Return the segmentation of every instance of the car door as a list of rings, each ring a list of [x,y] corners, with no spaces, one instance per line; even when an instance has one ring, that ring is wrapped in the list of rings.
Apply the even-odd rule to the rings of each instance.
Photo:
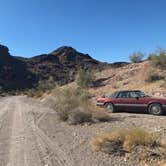
[[[126,108],[125,110],[129,109],[127,110],[131,111],[141,111],[145,110],[147,105],[145,103],[145,98],[143,97],[141,97],[140,92],[136,91],[131,91],[129,92],[128,93],[127,100],[124,100],[123,98],[122,102],[126,104]]]
[[[141,97],[137,91],[130,91],[126,92],[120,92],[119,96],[118,97],[120,100],[119,109],[126,111],[138,111],[145,110],[146,108],[146,106],[144,98]]]
[[[147,106],[146,102],[146,98],[142,96],[141,97],[141,92],[137,91],[131,91],[133,92],[129,92],[129,101],[128,101],[131,105],[131,107],[129,107],[133,110],[131,111],[141,111],[145,110]]]
[[[130,109],[129,106],[129,100],[128,102],[129,98],[128,96],[130,96],[128,94],[130,93],[126,91],[122,92],[119,92],[119,93],[116,100],[119,101],[115,103],[117,104],[115,104],[118,110],[121,110],[126,111]]]

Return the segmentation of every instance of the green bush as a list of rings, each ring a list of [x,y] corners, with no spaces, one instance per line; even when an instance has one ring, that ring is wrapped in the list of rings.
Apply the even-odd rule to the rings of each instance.
[[[83,101],[80,95],[81,93],[82,92],[78,89],[71,88],[69,89],[58,89],[53,93],[55,93],[55,97],[57,97],[57,102],[55,103],[55,107],[54,107],[57,113],[59,119],[63,121],[67,121],[69,120],[69,116],[72,116],[74,113],[75,112],[81,107],[82,108],[84,104],[85,100]],[[77,117],[78,119],[78,114]],[[82,110],[81,112],[83,112]],[[80,115],[82,115],[81,113]]]
[[[160,54],[162,55],[152,57],[152,59],[151,60],[154,65],[162,68],[162,69],[166,69],[166,54],[164,55],[165,54]]]
[[[80,124],[88,122],[91,123],[101,122],[110,120],[109,115],[104,112],[97,110],[97,108],[93,105],[91,101],[89,101],[89,97],[90,97],[89,93],[84,90],[77,88],[63,89],[57,88],[54,92],[55,102],[54,109],[57,113],[58,118],[60,121],[64,121],[68,123],[69,124]],[[83,96],[81,95],[84,94]]]
[[[164,77],[152,71],[148,73],[145,79],[145,82],[153,82],[161,80],[165,79],[164,78]]]
[[[151,59],[152,64],[155,66],[159,67],[163,69],[166,69],[166,51],[162,49],[159,49],[157,52],[157,53],[150,54],[148,58],[150,61]]]
[[[77,77],[76,78],[76,82],[78,86],[84,89],[86,89],[92,87],[93,87],[94,83],[95,77],[92,71],[91,73],[89,70],[81,69],[78,73]]]
[[[56,87],[57,86],[55,81],[53,77],[51,75],[48,79],[42,80],[39,81],[37,86],[36,89],[39,90],[44,90],[42,91],[50,90]]]
[[[130,55],[130,57],[129,57],[131,62],[133,63],[137,63],[141,62],[144,56],[145,55],[141,52],[140,51],[136,52]]]

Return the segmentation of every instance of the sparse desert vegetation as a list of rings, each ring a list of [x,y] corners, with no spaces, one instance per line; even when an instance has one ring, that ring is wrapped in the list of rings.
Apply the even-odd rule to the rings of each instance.
[[[0,5],[0,98],[0,166],[166,166],[166,49],[158,47],[166,47],[166,4],[166,0],[67,0],[1,0]]]
[[[77,76],[76,77],[76,82],[78,85],[80,87],[84,89],[89,89],[87,88],[93,87],[95,79],[95,75],[94,75],[93,71],[82,69],[81,68],[78,72]]]
[[[101,121],[109,121],[111,116],[101,109],[100,109],[93,105],[89,99],[90,98],[90,94],[85,90],[83,90],[79,88],[71,88],[63,89],[57,88],[54,92],[55,101],[54,108],[60,120],[65,121],[66,121],[70,124],[81,124],[86,122],[91,123],[93,123]]]
[[[146,73],[145,82],[150,82],[148,83],[153,82],[161,80],[164,80],[165,78],[165,77],[161,75],[152,68],[153,69],[149,69]]]
[[[137,63],[142,62],[144,55],[141,51],[136,51],[138,52],[135,52],[129,56],[131,62],[133,63]]]
[[[134,128],[132,129],[115,129],[115,130],[111,132],[103,133],[97,135],[92,139],[91,144],[92,150],[97,151],[102,151],[106,153],[114,153],[114,149],[118,154],[118,150],[121,154],[122,150],[124,152],[130,152],[137,146],[145,146],[152,147],[157,145],[156,138],[144,130],[139,128]],[[115,150],[114,148],[111,144],[116,144],[114,145],[118,146],[118,144],[120,149],[117,148]],[[108,145],[110,144],[110,146]]]
[[[55,76],[53,71],[51,71],[52,77],[47,72],[47,77],[43,77],[36,83],[34,87],[30,89],[9,91],[5,95],[15,95],[24,94],[31,98],[26,99],[29,105],[34,102],[34,106],[30,110],[26,109],[31,113],[27,116],[33,116],[36,124],[47,136],[51,142],[51,147],[55,142],[59,142],[61,149],[67,152],[67,154],[71,153],[71,158],[66,160],[84,165],[101,165],[103,166],[111,164],[117,166],[145,166],[146,163],[149,166],[161,166],[161,164],[165,164],[166,157],[165,124],[165,117],[154,117],[140,114],[130,114],[124,113],[110,114],[104,109],[96,107],[93,102],[95,98],[104,95],[109,95],[116,90],[140,89],[151,95],[166,96],[166,87],[165,58],[165,53],[160,51],[160,53],[154,55],[149,58],[149,60],[142,62],[143,58],[143,54],[141,52],[137,52],[131,55],[131,64],[127,63],[116,63],[112,65],[107,64],[105,68],[100,68],[90,71],[88,67],[80,66],[81,70],[72,70],[67,78],[65,73],[61,79],[60,75]],[[32,60],[38,65],[37,72],[42,73],[45,69],[45,64],[40,67],[40,63],[34,59]],[[75,52],[72,48],[61,48],[66,55],[62,57],[68,56],[68,51],[72,50],[74,54]],[[49,57],[53,58],[57,52],[49,54]],[[47,97],[51,97],[49,102],[43,102]],[[37,109],[38,107],[44,108],[42,113]],[[100,66],[98,62],[93,61],[92,63],[97,63],[93,66]],[[57,80],[63,80],[58,86]],[[68,85],[68,81],[74,81]],[[90,140],[91,150],[89,147],[89,142]],[[2,93],[0,94],[4,95],[2,88],[1,89]],[[127,125],[130,129],[125,129]],[[63,62],[65,58],[60,60]],[[24,101],[24,97],[20,100]],[[88,159],[85,162],[84,158]],[[68,66],[66,69],[68,73]],[[50,148],[46,147],[52,152]],[[57,150],[59,148],[53,147]],[[42,57],[38,59],[40,61]]]
[[[160,68],[165,70],[166,68],[166,51],[164,49],[160,49],[158,50],[157,51],[157,52],[150,55],[149,58],[154,66],[159,67],[160,67]]]
[[[154,95],[163,97],[166,96],[166,92],[165,85],[166,74],[165,70],[164,70],[159,67],[154,67],[154,65],[152,65],[150,61],[145,61],[141,63],[134,63],[118,68],[111,68],[101,71],[103,72],[96,73],[96,80],[100,81],[100,85],[99,86],[95,88],[91,88],[90,90],[92,94],[99,97],[103,95],[109,96],[109,95],[115,91],[120,90],[130,90],[139,89],[150,95]]]
[[[97,134],[95,137],[93,137],[90,143],[92,150],[95,151],[99,152],[100,151],[111,155],[126,156],[126,154],[130,154],[131,159],[134,155],[138,155],[136,160],[140,160],[148,162],[152,160],[153,160],[153,155],[155,155],[158,161],[154,161],[156,163],[162,159],[162,160],[166,159],[166,148],[159,140],[156,134],[147,132],[144,129],[138,128],[127,129],[123,128],[119,128],[117,129],[112,130],[114,131]]]

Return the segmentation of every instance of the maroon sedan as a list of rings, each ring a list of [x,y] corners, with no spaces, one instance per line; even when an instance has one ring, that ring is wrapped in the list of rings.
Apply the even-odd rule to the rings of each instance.
[[[138,90],[133,90],[129,91],[118,91],[114,93],[109,97],[102,97],[97,99],[97,105],[102,106],[104,106],[108,111],[109,112],[116,112],[121,110],[126,111],[145,111],[145,110],[151,114],[156,115],[160,115],[166,112],[166,98],[164,99],[151,97],[144,94],[142,91]]]

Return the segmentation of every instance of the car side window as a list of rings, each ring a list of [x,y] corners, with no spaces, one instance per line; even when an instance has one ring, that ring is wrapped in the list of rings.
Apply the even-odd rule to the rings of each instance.
[[[129,98],[128,93],[129,92],[120,92],[118,96],[118,98]]]
[[[133,98],[140,97],[139,93],[134,92],[130,92],[129,96],[131,97],[129,98]]]

